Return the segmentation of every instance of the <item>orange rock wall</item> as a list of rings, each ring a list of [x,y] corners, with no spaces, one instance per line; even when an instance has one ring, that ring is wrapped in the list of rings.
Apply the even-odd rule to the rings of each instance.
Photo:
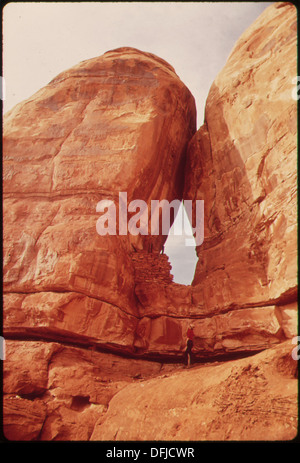
[[[118,441],[191,441],[191,448],[196,447],[192,442],[205,441],[288,441],[295,438],[297,434],[297,364],[291,357],[290,352],[291,348],[290,343],[283,343],[278,346],[251,357],[229,362],[201,365],[191,369],[163,374],[140,383],[130,384],[111,399],[108,413],[97,421],[90,441],[108,441],[114,439]],[[122,419],[118,413],[122,408]],[[197,446],[197,454],[202,449]]]
[[[253,25],[248,28],[237,42],[225,66],[214,81],[207,98],[204,124],[190,142],[186,168],[185,199],[205,199],[205,241],[197,250],[199,258],[193,283],[193,295],[199,310],[213,315],[218,311],[275,305],[279,307],[297,301],[297,103],[293,97],[294,88],[293,79],[297,72],[297,29],[296,8],[291,4],[277,3],[266,9]]]
[[[60,74],[31,98],[20,104],[5,115],[4,126],[3,188],[4,196],[4,323],[6,336],[43,336],[54,341],[63,337],[82,343],[97,343],[132,351],[139,312],[136,304],[134,264],[130,253],[150,248],[159,253],[166,236],[134,235],[100,236],[95,229],[100,213],[95,212],[98,201],[106,199],[114,201],[119,218],[119,192],[126,192],[128,204],[137,199],[145,201],[150,211],[151,199],[181,199],[183,188],[183,170],[187,144],[195,130],[196,113],[194,99],[170,65],[156,56],[130,48],[121,48],[84,62]]]
[[[291,339],[297,333],[297,165],[296,161],[297,105],[292,96],[292,80],[296,73],[296,10],[292,4],[276,3],[269,7],[239,39],[225,66],[213,83],[207,99],[204,125],[195,133],[195,101],[170,65],[154,55],[129,48],[118,49],[84,62],[61,74],[31,98],[18,105],[5,116],[3,169],[4,249],[4,334],[7,346],[4,367],[4,394],[5,435],[10,440],[192,439],[290,439],[295,435],[296,417],[295,363],[291,358]],[[119,192],[128,192],[128,201],[143,199],[149,207],[152,199],[205,199],[205,240],[197,249],[199,259],[192,286],[173,283],[167,256],[160,254],[166,235],[98,236],[96,204],[103,199],[118,201]],[[182,372],[187,329],[191,319],[194,324],[194,355],[197,360],[212,361],[223,359],[225,363]],[[252,354],[265,350],[251,359],[225,362],[231,356]],[[125,405],[120,425],[120,404]]]

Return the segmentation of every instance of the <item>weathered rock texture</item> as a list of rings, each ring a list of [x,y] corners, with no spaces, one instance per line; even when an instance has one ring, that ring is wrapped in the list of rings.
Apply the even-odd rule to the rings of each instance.
[[[98,352],[91,349],[82,349],[59,343],[28,341],[11,341],[6,341],[7,359],[4,363],[4,432],[6,437],[11,440],[89,440],[96,422],[107,411],[111,398],[130,383],[143,380],[170,370],[170,366],[144,360],[127,359],[111,354]]]
[[[52,340],[60,336],[124,348],[133,351],[134,335],[139,315],[135,291],[134,263],[131,258],[132,251],[160,249],[167,236],[134,235],[98,236],[95,223],[101,214],[96,213],[96,204],[103,199],[113,200],[118,207],[119,192],[126,192],[128,202],[139,199],[147,202],[150,216],[150,199],[181,199],[184,181],[183,174],[186,146],[195,131],[195,105],[193,97],[168,64],[156,56],[128,48],[122,48],[84,62],[61,74],[27,101],[18,105],[6,115],[4,129],[4,261],[5,331],[8,336],[24,335],[51,336]]]
[[[277,3],[268,8],[241,37],[236,44],[224,68],[213,83],[207,99],[204,124],[190,142],[187,159],[184,199],[205,199],[205,241],[197,250],[199,258],[193,283],[192,295],[199,312],[209,316],[233,310],[245,314],[248,310],[247,320],[256,319],[259,312],[264,320],[271,320],[275,314],[280,324],[283,307],[291,303],[291,311],[297,298],[297,103],[293,98],[293,79],[297,72],[297,26],[296,9],[293,5]]]
[[[7,340],[4,382],[5,436],[12,440],[95,440],[118,439],[207,440],[292,439],[296,432],[296,363],[291,356],[291,338],[297,334],[297,307],[296,101],[292,99],[293,78],[296,74],[296,10],[291,4],[275,4],[268,8],[242,36],[212,86],[207,100],[205,123],[195,135],[195,101],[170,65],[153,55],[124,47],[83,63],[59,75],[50,84],[6,114],[4,128],[4,334]],[[160,253],[166,236],[133,235],[99,236],[96,231],[96,205],[102,198],[118,202],[119,192],[127,192],[128,200],[143,199],[150,208],[151,199],[205,199],[205,241],[197,250],[199,261],[191,287],[173,283],[167,256]],[[194,323],[194,357],[202,362],[221,360],[225,363],[196,366],[188,372],[172,361],[182,362],[186,345],[186,332],[191,319]],[[254,356],[233,361],[233,356]]]
[[[294,438],[297,433],[297,372],[297,363],[291,358],[291,343],[287,342],[249,358],[206,366],[197,366],[192,369],[161,375],[155,378],[129,385],[117,394],[111,401],[107,414],[98,419],[90,440],[173,440],[177,441],[230,440],[289,440]],[[122,415],[118,412],[122,408]]]
[[[297,103],[293,98],[293,79],[297,73],[297,25],[296,10],[293,5],[277,3],[269,7],[239,39],[224,68],[213,83],[207,99],[204,124],[194,136],[189,144],[185,173],[184,199],[205,199],[205,242],[197,248],[198,262],[192,287],[140,281],[135,290],[141,306],[140,313],[146,316],[138,323],[136,345],[151,352],[175,354],[178,347],[185,349],[185,335],[190,317],[195,319],[195,353],[203,358],[225,353],[261,350],[297,334]]]

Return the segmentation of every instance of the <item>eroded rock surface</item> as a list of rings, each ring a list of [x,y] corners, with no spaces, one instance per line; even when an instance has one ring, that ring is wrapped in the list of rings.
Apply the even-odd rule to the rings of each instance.
[[[97,203],[104,199],[114,201],[119,218],[119,193],[126,192],[128,204],[136,199],[146,201],[150,215],[152,199],[181,200],[184,180],[183,171],[187,144],[195,130],[195,105],[193,96],[180,80],[171,66],[156,56],[130,48],[121,48],[84,62],[59,75],[31,98],[18,105],[4,117],[4,261],[5,327],[8,336],[32,331],[53,337],[62,335],[101,344],[120,346],[132,350],[139,313],[135,291],[134,264],[130,255],[140,250],[159,251],[167,236],[159,235],[119,235],[119,222],[116,229],[117,235],[100,236],[96,230],[96,223],[101,214],[96,212]]]
[[[141,306],[140,313],[146,315],[138,324],[136,345],[152,352],[176,353],[177,346],[185,348],[188,318],[193,318],[195,326],[195,351],[198,356],[209,357],[224,353],[260,350],[297,335],[297,102],[294,97],[297,68],[297,27],[296,8],[290,4],[279,3],[270,6],[238,40],[226,64],[213,83],[207,99],[204,124],[193,137],[189,145],[185,173],[184,200],[204,200],[204,243],[197,248],[198,261],[192,286],[139,282],[135,289]]]
[[[164,365],[158,362],[151,362],[144,360],[129,359],[107,353],[101,353],[94,349],[82,349],[64,344],[38,341],[6,341],[6,355],[7,359],[4,363],[4,434],[10,440],[89,440],[96,422],[100,416],[104,415],[113,396],[130,383],[144,380],[149,377],[156,376],[162,372],[168,372],[172,366]]]
[[[289,4],[274,4],[265,11],[237,42],[225,66],[214,81],[207,99],[204,124],[190,142],[188,153],[184,199],[205,199],[205,239],[203,245],[197,248],[198,262],[192,288],[192,300],[200,313],[207,317],[205,325],[213,327],[202,335],[211,340],[211,333],[215,333],[215,340],[208,344],[213,350],[224,349],[248,349],[251,344],[272,343],[276,337],[291,337],[297,334],[297,103],[293,97],[293,79],[297,72],[296,61],[297,26],[295,6]],[[198,346],[204,343],[200,336]]]
[[[206,102],[205,123],[193,138],[189,146],[184,199],[205,199],[205,241],[197,250],[199,258],[193,284],[199,309],[213,314],[226,308],[255,307],[274,303],[282,305],[297,300],[297,103],[293,97],[293,79],[297,72],[297,29],[296,8],[290,4],[275,4],[265,10],[252,26],[245,31],[236,44],[226,64],[213,83]]]
[[[4,335],[7,339],[4,369],[4,433],[9,440],[227,440],[286,440],[295,437],[297,424],[297,397],[296,362],[291,355],[293,336],[297,335],[297,227],[296,102],[292,96],[296,65],[297,20],[295,6],[284,3],[272,4],[241,37],[208,94],[205,123],[195,135],[195,107],[193,98],[171,66],[156,56],[125,47],[80,64],[56,77],[52,82],[6,115],[4,129]],[[149,207],[152,199],[205,199],[205,241],[197,250],[199,261],[191,287],[173,283],[167,256],[160,254],[166,235],[98,236],[96,205],[102,198],[118,202],[119,193],[126,191],[129,201],[142,198]],[[194,367],[187,371],[182,365],[189,322],[194,322]],[[233,361],[229,359],[250,354],[254,356]]]
[[[206,366],[196,366],[189,370],[175,372],[135,384],[128,385],[111,400],[107,414],[99,419],[90,440],[150,440],[200,441],[207,440],[291,440],[297,435],[297,381],[295,377],[297,373],[297,363],[291,357],[291,343],[288,341],[276,347],[265,351],[250,358]],[[285,364],[285,371],[281,368]],[[118,412],[122,408],[122,415]]]

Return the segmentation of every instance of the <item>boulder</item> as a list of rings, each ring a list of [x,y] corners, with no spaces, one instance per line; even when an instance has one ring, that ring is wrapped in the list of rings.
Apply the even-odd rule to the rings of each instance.
[[[83,62],[62,73],[29,99],[19,104],[5,115],[3,139],[4,255],[5,329],[9,334],[34,328],[35,335],[51,331],[52,341],[63,332],[69,337],[83,336],[104,343],[120,345],[131,350],[138,313],[136,302],[133,252],[160,250],[168,235],[150,235],[151,200],[182,200],[184,166],[187,144],[195,130],[196,112],[194,98],[168,63],[154,55],[131,48],[121,48]],[[135,200],[145,200],[149,218],[149,235],[124,234],[124,223],[117,219],[116,234],[99,235],[96,226],[101,214],[95,209],[101,200],[110,200],[115,206],[116,217],[127,215],[127,208]],[[127,204],[120,205],[120,193],[127,194]],[[133,218],[134,208],[128,211],[128,220]]]

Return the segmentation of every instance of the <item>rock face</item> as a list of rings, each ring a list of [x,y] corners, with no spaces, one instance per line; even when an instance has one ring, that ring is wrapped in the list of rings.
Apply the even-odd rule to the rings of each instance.
[[[129,385],[112,399],[107,414],[97,421],[91,440],[137,440],[159,441],[248,440],[291,440],[297,435],[297,382],[295,378],[297,371],[297,363],[291,357],[291,344],[287,342],[249,358],[207,366],[198,366],[192,369],[164,375],[142,382]],[[122,418],[118,412],[122,408]]]
[[[296,48],[297,36],[296,10],[293,5],[277,3],[266,9],[253,25],[238,40],[224,68],[217,77],[211,88],[207,99],[204,124],[190,142],[187,159],[184,199],[205,199],[205,241],[197,250],[198,261],[193,284],[192,292],[198,311],[210,316],[218,313],[244,309],[253,314],[248,320],[260,312],[263,318],[268,319],[273,305],[280,323],[283,307],[290,304],[291,312],[297,297],[297,104],[293,97],[293,79],[297,72]]]
[[[50,336],[52,340],[59,336],[70,337],[77,340],[110,344],[132,351],[139,314],[135,295],[134,263],[131,257],[132,252],[140,250],[160,250],[167,236],[122,234],[118,223],[115,235],[100,236],[95,228],[100,214],[95,211],[100,200],[112,200],[116,206],[116,213],[119,218],[119,193],[126,192],[128,204],[135,200],[145,200],[150,213],[152,199],[181,200],[184,180],[183,171],[187,143],[195,131],[195,100],[170,65],[153,55],[128,48],[122,48],[84,62],[61,74],[27,101],[18,105],[6,115],[4,130],[4,259],[5,325],[6,335],[25,334]]]
[[[153,353],[176,354],[176,349],[184,350],[189,316],[195,320],[195,353],[200,357],[210,357],[220,354],[260,350],[297,335],[297,103],[293,97],[293,79],[297,72],[297,33],[296,10],[292,4],[277,4],[269,7],[239,39],[226,64],[211,87],[206,103],[205,122],[189,143],[185,172],[184,200],[204,199],[205,226],[204,243],[197,248],[198,262],[192,287],[170,284],[161,285],[145,282],[136,285],[136,293],[142,306],[140,313],[149,316],[139,321],[137,333],[142,332],[135,344]]]
[[[96,422],[100,416],[104,415],[113,396],[130,383],[143,380],[169,370],[169,365],[163,367],[160,363],[141,360],[126,359],[112,354],[98,352],[94,350],[69,346],[59,343],[49,343],[33,341],[13,341],[7,340],[7,359],[4,363],[4,432],[6,437],[11,440],[89,440]]]
[[[291,439],[296,435],[297,417],[296,363],[291,354],[293,336],[297,335],[297,219],[296,108],[292,80],[296,73],[297,10],[290,4],[275,3],[242,35],[208,94],[204,125],[195,133],[195,101],[170,65],[154,55],[125,47],[81,63],[56,77],[51,83],[4,116],[4,335],[6,339],[6,359],[4,363],[4,433],[9,440],[254,440]],[[174,284],[167,256],[161,253],[166,234],[122,234],[118,194],[126,192],[128,204],[137,199],[145,201],[150,215],[151,200],[205,199],[205,240],[197,249],[199,259],[192,286]],[[100,214],[95,208],[100,200],[111,200],[116,206],[116,235],[99,236],[95,227]],[[187,329],[192,319],[194,326],[194,360],[204,362],[187,371],[183,366]],[[152,223],[148,215],[143,215],[137,227]]]

